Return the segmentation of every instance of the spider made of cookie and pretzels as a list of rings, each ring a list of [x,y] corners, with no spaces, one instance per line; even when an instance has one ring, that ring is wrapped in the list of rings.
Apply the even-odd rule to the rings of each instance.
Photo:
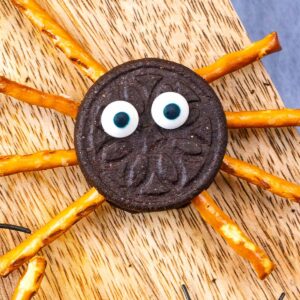
[[[275,266],[265,252],[252,242],[226,214],[222,212],[206,190],[219,170],[226,172],[293,201],[300,202],[300,186],[279,178],[249,164],[225,155],[227,140],[227,128],[296,126],[300,124],[300,110],[283,109],[279,110],[242,112],[224,112],[218,98],[208,83],[249,64],[273,52],[281,50],[276,33],[272,33],[261,40],[240,51],[226,55],[210,66],[193,71],[179,64],[159,59],[143,59],[126,63],[107,72],[105,68],[98,63],[67,33],[33,0],[16,0],[12,2],[44,33],[47,34],[57,47],[86,75],[95,82],[86,95],[80,107],[77,102],[60,96],[50,95],[0,77],[0,91],[27,103],[54,109],[76,119],[75,140],[75,150],[46,151],[24,156],[8,156],[0,158],[0,172],[2,176],[22,172],[79,164],[84,176],[93,188],[18,246],[0,258],[0,275],[5,276],[35,256],[38,251],[64,233],[75,223],[94,210],[106,200],[113,205],[128,211],[141,212],[178,208],[193,203],[205,221],[211,225],[228,243],[237,253],[247,259],[252,265],[260,278],[265,278]]]

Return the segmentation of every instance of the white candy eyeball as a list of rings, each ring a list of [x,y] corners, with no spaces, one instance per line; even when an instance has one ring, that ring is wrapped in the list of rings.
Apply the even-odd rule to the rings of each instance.
[[[101,124],[105,132],[109,135],[116,138],[122,138],[126,137],[130,135],[135,131],[137,127],[139,122],[139,118],[138,113],[135,107],[131,103],[121,100],[117,100],[107,105],[103,111],[101,117]]]
[[[189,106],[187,101],[181,94],[174,92],[165,92],[156,97],[153,102],[151,109],[151,113],[152,117],[156,123],[156,124],[165,129],[174,129],[178,128],[184,124],[188,118],[189,114]]]

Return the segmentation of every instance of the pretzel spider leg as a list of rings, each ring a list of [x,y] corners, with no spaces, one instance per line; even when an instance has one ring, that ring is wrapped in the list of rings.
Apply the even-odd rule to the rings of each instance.
[[[57,150],[55,151],[43,151],[27,155],[23,155],[0,156],[0,177],[22,172],[43,170],[53,168],[71,166],[77,164],[77,158],[74,150]],[[79,103],[61,96],[51,95],[17,83],[10,80],[0,75],[0,92],[13,97],[30,104],[54,109],[64,114],[75,118],[77,114]]]
[[[13,97],[21,101],[29,104],[43,107],[53,109],[65,115],[71,116],[73,118],[77,117],[79,102],[61,96],[49,94],[18,83],[10,80],[0,75],[0,93]],[[281,109],[277,110],[246,111],[236,112],[226,112],[227,126],[232,129],[241,128],[254,128],[277,127],[296,126],[300,126],[300,109]]]
[[[300,109],[280,109],[278,110],[272,110],[252,111],[230,112],[226,112],[226,116],[227,124],[228,128],[234,129],[243,128],[262,128],[279,127],[296,126],[300,126]]]
[[[38,251],[58,238],[70,229],[73,225],[96,209],[100,205],[105,201],[105,197],[98,193],[96,189],[94,187],[56,216],[45,225],[31,235],[14,249],[0,257],[0,276],[5,276],[22,265],[36,255]]]
[[[22,155],[0,156],[0,177],[3,176],[11,175],[16,173],[34,171],[49,169],[60,167],[72,166],[77,164],[77,158],[75,150],[56,150],[54,151],[43,151],[32,154],[26,155]]]
[[[49,36],[56,48],[60,49],[64,53],[86,76],[95,81],[104,74],[106,73],[106,68],[100,64],[75,41],[72,36],[68,33],[51,17],[47,13],[43,8],[39,6],[35,0],[12,0],[15,6],[20,9],[39,30]]]
[[[40,256],[32,258],[29,262],[28,267],[22,275],[16,287],[12,296],[11,300],[30,300],[37,292],[40,286],[44,276],[47,264],[46,259]]]
[[[221,170],[227,173],[242,179],[246,181],[280,196],[296,202],[300,202],[300,185],[292,183],[268,173],[265,171],[253,165],[248,163],[229,156],[225,155],[222,166],[221,165]]]
[[[199,69],[195,69],[194,71],[208,82],[211,82],[218,79],[223,76],[230,73],[242,68],[262,58],[267,55],[281,50],[281,48],[277,33],[273,32],[268,35],[262,39],[253,43],[247,47],[239,51],[227,54],[217,60],[217,61],[210,65]]]
[[[49,94],[18,83],[10,80],[4,77],[5,76],[0,76],[0,93],[13,97],[21,101],[29,104],[43,107],[53,109],[61,113],[75,118],[77,114],[79,103],[73,100],[61,96]]]
[[[219,208],[207,191],[204,191],[193,200],[193,203],[203,219],[217,231],[226,241],[235,252],[250,262],[260,279],[264,279],[274,268],[274,264],[263,250],[250,240],[245,233],[243,233],[236,223]]]
[[[300,186],[270,174],[255,166],[232,157],[225,155],[221,169],[222,171],[240,178],[278,195],[297,202],[300,202]],[[17,155],[0,157],[0,176],[5,176],[21,172],[41,170],[65,166],[75,165],[78,163],[76,153],[74,149],[68,150],[44,151],[29,155],[21,156]]]

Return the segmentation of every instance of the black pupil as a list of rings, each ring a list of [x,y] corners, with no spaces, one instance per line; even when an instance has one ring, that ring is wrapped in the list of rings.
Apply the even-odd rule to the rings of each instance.
[[[173,103],[166,105],[163,112],[166,118],[172,120],[176,119],[180,114],[180,108],[177,104]]]
[[[114,117],[114,122],[117,127],[122,128],[126,127],[128,125],[130,117],[129,119],[129,117],[127,113],[125,112],[118,112]]]

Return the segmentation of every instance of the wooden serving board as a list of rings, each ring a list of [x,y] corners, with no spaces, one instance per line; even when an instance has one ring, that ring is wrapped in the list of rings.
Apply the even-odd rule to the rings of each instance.
[[[283,291],[287,294],[286,299],[300,299],[300,246],[300,206],[224,174],[219,174],[209,190],[224,210],[260,245],[266,250],[277,265],[277,269],[264,281],[259,281],[248,263],[238,257],[214,231],[202,221],[199,214],[191,207],[173,211],[132,215],[105,204],[86,219],[77,224],[71,231],[42,251],[48,262],[46,275],[36,299],[184,299],[180,287],[182,283],[186,283],[192,299],[277,299]],[[40,3],[100,61],[109,68],[129,60],[145,57],[157,57],[174,60],[192,68],[207,65],[223,54],[247,46],[250,41],[229,0],[205,0],[201,1],[165,0],[108,1],[104,0],[41,0]],[[91,84],[64,56],[55,49],[47,37],[41,35],[26,18],[15,9],[9,0],[0,0],[0,73],[12,79],[49,92],[68,95],[80,101]],[[35,230],[86,191],[88,187],[78,167],[73,167],[16,175],[0,179],[0,221],[21,224]],[[74,121],[52,111],[27,105],[1,95],[0,108],[0,155],[24,154],[46,149],[65,149],[73,147]],[[236,130],[230,132],[228,153],[253,163],[289,180],[300,183],[300,138],[294,129],[268,129],[264,130]],[[213,87],[220,97],[226,110],[245,110],[284,107],[262,63],[258,62],[244,69],[215,82]],[[0,231],[0,255],[6,252],[25,238],[24,234]],[[9,299],[22,270],[18,270],[6,278],[0,280],[0,300]]]

